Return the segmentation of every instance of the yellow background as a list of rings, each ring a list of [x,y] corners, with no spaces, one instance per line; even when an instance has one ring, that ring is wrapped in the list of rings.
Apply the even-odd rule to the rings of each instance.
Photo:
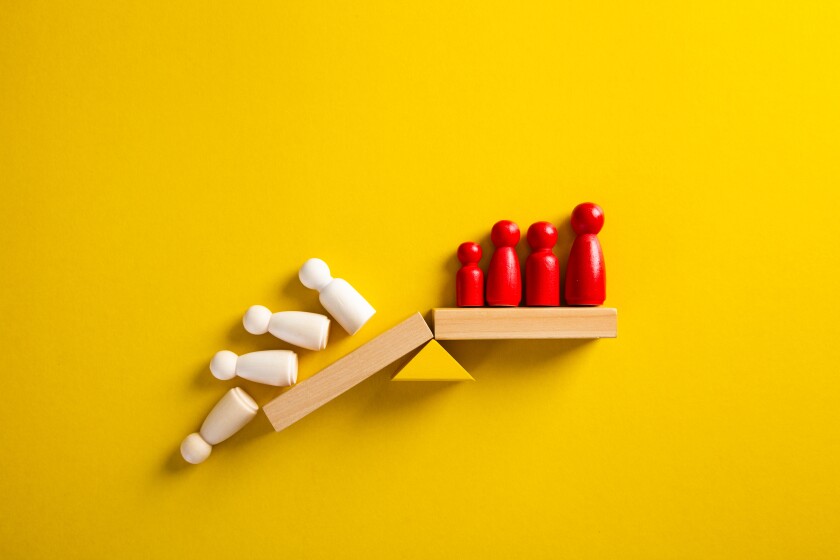
[[[314,2],[310,3],[104,2],[43,3],[5,0],[0,11],[0,335],[3,369],[0,420],[0,558],[17,558],[837,558],[840,554],[840,457],[838,315],[840,15],[837,2]],[[488,228],[498,219],[559,224],[563,262],[570,243],[569,211],[585,199],[603,205],[609,305],[619,308],[619,339],[590,342],[463,342],[444,345],[478,381],[453,385],[391,384],[392,367],[280,434],[273,433],[262,414],[197,468],[182,464],[177,446],[233,383],[214,380],[206,367],[214,352],[288,347],[274,339],[245,334],[239,320],[249,304],[318,311],[317,295],[299,286],[295,270],[309,256],[320,256],[371,300],[379,314],[356,338],[334,332],[325,352],[301,352],[302,379],[414,312],[454,304],[455,247],[464,240],[481,240],[489,260]],[[247,382],[243,386],[264,404],[276,391]]]

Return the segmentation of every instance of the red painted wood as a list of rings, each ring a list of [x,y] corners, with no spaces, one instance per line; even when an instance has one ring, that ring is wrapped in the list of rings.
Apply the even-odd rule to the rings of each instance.
[[[577,236],[572,246],[566,271],[565,294],[566,304],[576,306],[595,306],[603,304],[605,297],[605,266],[601,247],[597,235],[602,229],[604,221],[604,213],[599,205],[592,203],[583,203],[574,208],[572,215],[571,224]]]
[[[560,266],[558,258],[554,255],[553,250],[558,238],[557,230],[550,222],[537,222],[530,226],[527,233],[527,240],[532,250],[526,261],[525,272],[525,301],[527,306],[560,306]]]
[[[520,231],[516,224],[507,220],[501,220],[494,225],[491,232],[491,241],[496,246],[487,271],[486,298],[488,306],[518,306],[521,300],[522,292],[521,275],[519,263],[515,248],[520,238]]]
[[[480,307],[484,305],[484,274],[478,264],[482,256],[482,248],[475,242],[465,242],[459,246],[457,255],[462,266],[458,271],[456,277],[456,298],[458,307]]]

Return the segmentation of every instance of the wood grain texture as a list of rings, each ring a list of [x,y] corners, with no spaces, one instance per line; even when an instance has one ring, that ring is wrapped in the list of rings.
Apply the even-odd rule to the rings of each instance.
[[[617,310],[613,308],[591,307],[552,307],[540,308],[516,307],[514,308],[438,308],[433,310],[435,338],[439,340],[507,339],[609,338],[617,337]]]
[[[360,347],[309,378],[296,385],[264,406],[263,410],[276,431],[282,430],[368,378],[375,373],[434,338],[431,331],[420,313],[416,313],[401,323]]]

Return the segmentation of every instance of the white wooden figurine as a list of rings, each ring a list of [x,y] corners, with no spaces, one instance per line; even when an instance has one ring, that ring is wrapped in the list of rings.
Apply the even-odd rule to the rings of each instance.
[[[210,367],[212,374],[220,380],[229,380],[236,376],[260,383],[276,386],[291,386],[297,381],[298,365],[297,353],[289,350],[270,350],[253,352],[239,356],[230,351],[224,350],[216,353],[211,362]]]
[[[273,313],[266,307],[259,305],[254,305],[248,309],[243,318],[243,323],[245,330],[252,334],[260,335],[269,332],[275,337],[300,347],[312,350],[321,350],[326,347],[329,331],[330,320],[325,316],[320,314],[298,311],[288,311]]]
[[[202,463],[210,454],[213,446],[225,440],[237,432],[254,418],[258,410],[258,406],[252,397],[239,387],[235,387],[228,391],[209,413],[202,425],[200,431],[187,436],[182,443],[180,448],[183,459],[192,464]]]
[[[375,310],[349,283],[342,279],[335,279],[331,276],[329,267],[323,260],[316,258],[311,258],[304,263],[299,272],[299,277],[302,283],[308,288],[317,290],[320,294],[319,298],[321,303],[332,316],[349,334],[353,335],[375,314]]]

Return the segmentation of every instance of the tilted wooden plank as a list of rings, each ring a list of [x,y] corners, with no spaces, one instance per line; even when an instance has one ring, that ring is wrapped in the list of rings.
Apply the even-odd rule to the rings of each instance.
[[[420,313],[416,313],[406,320],[370,341],[274,399],[262,408],[276,432],[282,430],[368,378],[372,375],[414,350],[433,338],[431,331]]]

